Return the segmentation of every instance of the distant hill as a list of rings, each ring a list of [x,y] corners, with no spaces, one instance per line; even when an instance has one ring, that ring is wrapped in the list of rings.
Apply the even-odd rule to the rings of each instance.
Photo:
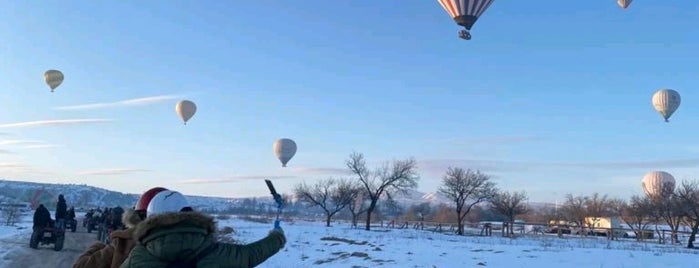
[[[139,195],[119,192],[82,184],[66,184],[40,183],[17,181],[0,180],[0,201],[7,202],[30,202],[35,199],[39,202],[50,208],[54,207],[59,194],[63,194],[69,205],[78,208],[102,207],[107,206],[112,207],[117,206],[128,207],[132,207],[138,199]],[[228,198],[194,196],[187,196],[188,200],[192,206],[200,209],[217,210],[230,206],[234,199]]]
[[[22,202],[30,203],[35,199],[49,208],[54,208],[58,194],[63,194],[69,205],[78,208],[86,208],[112,206],[132,207],[140,195],[119,192],[82,184],[69,184],[39,183],[18,181],[0,180],[0,202]],[[230,198],[199,196],[186,196],[191,205],[199,210],[216,211],[229,210],[233,207],[249,206],[250,201],[259,202],[267,206],[272,204],[271,196],[266,195],[261,197],[241,198]],[[393,197],[403,208],[427,202],[433,205],[445,204],[452,205],[451,201],[440,193],[425,193],[414,190],[409,190],[404,194],[397,194]],[[531,202],[530,206],[537,208],[554,205],[545,203]],[[298,209],[310,211],[311,209],[300,207]]]

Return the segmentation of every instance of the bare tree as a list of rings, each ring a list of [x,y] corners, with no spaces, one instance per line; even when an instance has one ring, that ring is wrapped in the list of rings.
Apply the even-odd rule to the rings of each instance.
[[[611,198],[608,200],[609,214],[612,216],[617,216],[621,217],[628,204],[626,200],[618,198]]]
[[[406,212],[405,215],[406,219],[411,220],[417,220],[421,221],[427,219],[429,219],[429,213],[430,215],[432,209],[432,205],[428,202],[422,202],[422,203],[410,206]]]
[[[672,194],[665,198],[652,198],[653,210],[654,214],[665,221],[671,229],[671,241],[673,244],[679,242],[678,238],[678,234],[679,228],[685,215],[685,213],[681,207],[680,201],[675,193]],[[656,224],[656,231],[660,237],[661,233],[657,228]],[[661,236],[661,240],[665,238]]]
[[[362,185],[353,187],[351,192],[352,196],[352,202],[349,203],[347,207],[351,214],[352,218],[352,227],[355,228],[357,227],[358,220],[360,216],[366,212],[368,207],[367,200],[365,192]]]
[[[537,223],[543,223],[547,224],[558,223],[561,219],[560,214],[554,206],[544,206],[539,208],[533,208],[529,207],[527,212],[521,216],[526,222]]]
[[[413,158],[409,158],[405,160],[395,160],[391,163],[385,163],[380,167],[372,171],[367,166],[363,154],[354,152],[350,156],[346,163],[347,166],[353,174],[357,176],[367,195],[366,195],[370,202],[366,212],[366,230],[370,230],[371,218],[372,213],[375,209],[379,200],[385,193],[396,192],[403,192],[409,189],[416,188],[419,177],[417,174],[417,161]]]
[[[5,225],[10,226],[12,226],[16,224],[19,220],[21,212],[20,207],[16,206],[9,205],[1,208],[0,209],[2,213],[2,218],[4,219]]]
[[[585,219],[587,215],[587,211],[585,206],[586,198],[585,196],[574,196],[571,194],[567,194],[564,202],[561,207],[561,211],[567,220],[574,223],[578,225],[580,229],[580,234],[585,234],[584,229],[585,223]]]
[[[600,196],[599,193],[595,193],[591,196],[585,197],[584,201],[586,224],[590,230],[593,230],[601,219],[603,217],[611,216],[613,214],[612,209],[612,200],[610,200],[606,194]]]
[[[646,237],[645,231],[650,223],[652,216],[653,205],[650,199],[642,196],[635,195],[630,198],[630,202],[628,204],[624,202],[621,208],[621,219],[633,230],[636,235],[636,240],[640,241]]]
[[[442,185],[439,189],[440,192],[453,201],[456,207],[458,234],[463,236],[464,232],[464,218],[471,210],[475,205],[491,198],[495,195],[497,190],[489,175],[484,174],[479,171],[475,171],[470,169],[466,170],[459,168],[449,167],[442,181]]]
[[[354,197],[352,192],[353,188],[352,184],[346,180],[340,180],[332,178],[318,181],[317,183],[311,186],[307,186],[305,182],[297,185],[294,190],[295,195],[303,202],[307,203],[311,207],[316,206],[320,207],[326,214],[326,226],[330,227],[330,222],[333,216],[351,203]]]
[[[680,209],[685,213],[687,222],[688,222],[691,228],[691,233],[687,245],[688,248],[694,248],[694,243],[696,236],[699,231],[699,181],[694,180],[690,182],[684,181],[677,190],[676,193],[679,204]]]
[[[506,216],[512,227],[510,229],[510,234],[514,234],[514,229],[512,225],[513,224],[516,216],[527,213],[528,212],[528,208],[525,202],[528,198],[526,192],[518,192],[498,191],[490,200],[491,205],[494,210],[503,215]]]

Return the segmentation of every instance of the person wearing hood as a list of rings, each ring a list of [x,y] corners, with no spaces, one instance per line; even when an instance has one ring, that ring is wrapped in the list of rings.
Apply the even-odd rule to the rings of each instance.
[[[178,192],[169,190],[158,193],[152,200],[147,209],[148,218],[135,227],[134,236],[138,243],[121,266],[123,268],[156,267],[166,267],[173,264],[187,264],[198,267],[254,267],[264,262],[283,248],[286,242],[286,238],[282,229],[278,225],[264,238],[246,245],[241,245],[218,242],[215,236],[216,224],[213,218],[200,212],[193,211],[182,194]]]
[[[63,228],[64,226],[67,215],[67,203],[62,194],[61,193],[58,197],[55,214],[56,222],[56,228]]]
[[[90,246],[74,263],[73,268],[118,268],[128,256],[130,252],[136,244],[133,238],[134,227],[146,218],[148,205],[156,194],[167,189],[160,187],[156,187],[150,189],[142,194],[133,209],[127,209],[122,215],[121,221],[126,225],[127,229],[123,230],[115,230],[110,235],[111,244],[105,244],[101,242],[97,242]]]
[[[50,213],[48,209],[42,204],[40,204],[35,211],[34,215],[33,216],[33,230],[36,231],[40,229],[42,229],[50,225],[51,220],[52,221]]]

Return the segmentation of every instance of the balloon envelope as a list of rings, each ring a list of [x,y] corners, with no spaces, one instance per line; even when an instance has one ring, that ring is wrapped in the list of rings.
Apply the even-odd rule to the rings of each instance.
[[[634,1],[632,0],[618,0],[617,2],[620,7],[624,9],[627,9],[629,5]]]
[[[459,25],[464,27],[469,30],[470,30],[477,20],[495,0],[437,0],[454,21]]]
[[[662,115],[666,122],[670,120],[668,120],[678,108],[681,102],[681,98],[678,92],[674,90],[670,89],[661,89],[656,92],[652,97],[652,104],[655,110]]]
[[[297,150],[297,144],[292,140],[287,138],[283,138],[274,142],[273,146],[273,150],[276,156],[281,162],[283,167],[286,167],[286,165],[289,161],[295,154]]]
[[[187,100],[182,100],[176,104],[175,110],[176,112],[184,123],[186,125],[187,121],[191,119],[196,112],[197,109],[195,103],[191,101]]]
[[[63,73],[57,70],[47,70],[44,74],[44,79],[46,83],[50,88],[52,93],[63,81],[64,77]]]
[[[646,195],[652,198],[666,198],[670,196],[674,190],[675,186],[675,181],[674,177],[670,174],[664,171],[653,171],[648,173],[643,177],[642,182],[642,188]]]

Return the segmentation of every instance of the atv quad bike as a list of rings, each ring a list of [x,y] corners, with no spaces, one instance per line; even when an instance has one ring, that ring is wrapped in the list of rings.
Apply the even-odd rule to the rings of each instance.
[[[65,222],[66,229],[70,229],[72,233],[73,232],[76,232],[77,226],[77,220],[75,219],[66,219]]]
[[[37,228],[33,230],[30,240],[30,248],[38,249],[39,245],[48,245],[53,244],[55,251],[60,251],[63,249],[65,237],[65,228],[55,228],[54,222],[51,222],[48,227],[41,228]]]
[[[91,219],[90,217],[87,223],[87,232],[90,233],[94,230],[97,230],[99,226],[99,218],[92,217]]]

